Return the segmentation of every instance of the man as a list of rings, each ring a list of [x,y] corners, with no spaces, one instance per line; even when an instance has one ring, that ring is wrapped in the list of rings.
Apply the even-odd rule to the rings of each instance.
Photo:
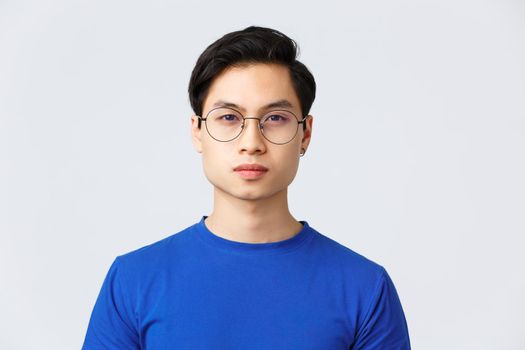
[[[107,275],[92,313],[83,349],[273,349],[327,350],[370,349],[410,349],[408,330],[401,304],[392,281],[384,268],[318,232],[305,221],[297,221],[290,213],[287,201],[287,188],[295,177],[301,156],[306,152],[311,138],[313,117],[308,114],[315,97],[315,81],[308,69],[296,59],[296,43],[280,32],[267,28],[251,27],[227,34],[208,47],[200,56],[193,71],[189,86],[190,101],[195,114],[191,118],[191,134],[194,147],[202,156],[204,171],[214,190],[213,212],[193,225],[160,241],[116,258]]]

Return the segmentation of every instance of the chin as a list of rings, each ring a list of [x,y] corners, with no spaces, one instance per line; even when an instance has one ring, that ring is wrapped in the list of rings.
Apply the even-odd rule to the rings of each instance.
[[[266,191],[244,190],[235,190],[231,191],[228,191],[227,194],[238,199],[252,201],[264,199],[271,197],[274,193],[275,192],[270,193]]]
[[[271,197],[285,190],[281,188],[276,189],[262,188],[250,188],[237,185],[227,186],[222,186],[219,184],[213,184],[215,188],[220,194],[242,200],[252,201],[263,200]]]
[[[213,186],[216,193],[222,196],[232,197],[237,199],[253,201],[266,199],[274,196],[286,191],[293,179],[295,174],[286,174],[289,176],[283,176],[280,178],[268,177],[264,179],[256,180],[243,180],[237,177],[231,178],[230,173],[225,176],[211,172],[205,172],[208,180]]]

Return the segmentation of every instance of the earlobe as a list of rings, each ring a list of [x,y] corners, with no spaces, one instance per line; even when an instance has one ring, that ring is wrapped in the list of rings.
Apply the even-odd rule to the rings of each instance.
[[[201,132],[202,128],[198,129],[198,122],[199,120],[197,116],[193,115],[191,118],[190,128],[192,141],[193,146],[198,153],[202,153],[202,151]]]

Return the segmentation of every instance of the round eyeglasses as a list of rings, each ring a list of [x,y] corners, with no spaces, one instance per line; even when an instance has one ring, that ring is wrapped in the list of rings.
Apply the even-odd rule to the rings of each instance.
[[[245,117],[238,111],[234,109],[225,107],[218,107],[209,111],[205,118],[199,117],[198,127],[201,128],[201,121],[205,122],[207,131],[212,138],[220,142],[227,142],[236,139],[242,132],[246,124],[246,119],[257,119],[260,131],[265,139],[272,143],[280,145],[288,143],[294,139],[298,131],[299,124],[303,124],[303,130],[306,129],[306,120],[308,116],[306,116],[300,121],[295,114],[287,110],[277,110],[269,111],[260,118]]]

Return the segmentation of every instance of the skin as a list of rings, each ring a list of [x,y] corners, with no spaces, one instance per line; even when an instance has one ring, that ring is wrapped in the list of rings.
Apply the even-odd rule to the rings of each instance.
[[[313,118],[311,114],[307,119],[307,128],[304,132],[302,125],[292,142],[282,145],[272,144],[263,137],[258,128],[258,120],[248,119],[244,130],[238,138],[229,142],[219,142],[210,137],[203,122],[199,130],[197,116],[193,115],[191,119],[191,134],[193,146],[202,156],[203,168],[207,178],[214,188],[213,211],[204,222],[209,230],[218,236],[234,241],[250,243],[264,243],[275,242],[291,238],[301,230],[302,226],[289,212],[287,190],[298,170],[301,148],[307,149],[310,142]],[[287,67],[283,65],[257,63],[238,67],[229,67],[213,80],[203,106],[203,116],[207,113],[217,101],[225,101],[237,104],[245,117],[261,117],[267,110],[262,107],[270,103],[284,99],[291,103],[291,108],[286,108],[301,118],[300,101],[293,87]],[[243,163],[258,163],[269,169],[263,177],[256,179],[244,179],[232,169]]]

